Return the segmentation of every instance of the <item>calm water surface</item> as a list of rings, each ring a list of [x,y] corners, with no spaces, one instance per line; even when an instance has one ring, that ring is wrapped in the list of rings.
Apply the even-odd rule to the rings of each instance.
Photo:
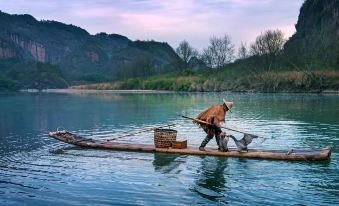
[[[1,93],[0,98],[0,205],[183,205],[339,205],[339,95],[271,94],[188,93],[130,94],[97,93],[87,94],[43,93]],[[267,141],[256,140],[252,143],[251,148],[319,148],[328,146],[332,148],[331,160],[323,162],[295,162],[175,155],[153,154],[84,149],[63,143],[48,137],[47,133],[59,127],[63,127],[75,133],[98,138],[114,137],[143,128],[175,122],[180,124],[176,127],[179,139],[188,139],[189,145],[198,146],[205,135],[197,126],[176,116],[182,114],[194,116],[209,105],[221,102],[222,98],[235,101],[233,112],[226,115],[226,125],[267,137]],[[138,136],[119,140],[120,142],[153,143],[153,133],[146,133]],[[213,139],[208,146],[217,147]],[[241,138],[240,134],[233,133],[237,138]],[[234,143],[230,141],[230,147],[234,147]]]

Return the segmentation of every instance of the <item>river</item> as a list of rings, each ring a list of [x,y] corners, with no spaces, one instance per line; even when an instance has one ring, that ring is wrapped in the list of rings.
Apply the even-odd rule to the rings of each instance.
[[[166,93],[147,92],[127,93],[101,92],[81,93],[45,92],[39,93],[16,92],[12,93],[0,93],[0,205],[188,205],[338,205],[339,192],[339,94],[275,94],[231,93]],[[202,130],[191,122],[180,118],[178,114],[193,116],[212,104],[222,103],[223,98],[234,101],[232,112],[226,114],[226,126],[243,130],[266,137],[265,141],[257,139],[248,147],[271,149],[312,148],[332,147],[332,155],[330,161],[314,162],[296,162],[178,155],[140,153],[102,150],[85,149],[63,143],[49,137],[47,133],[61,127],[81,135],[99,138],[114,137],[141,129],[174,122],[179,124],[173,128],[178,130],[178,139],[187,139],[190,146],[198,146],[205,136]],[[153,133],[149,132],[136,136],[120,139],[119,142],[153,144]],[[217,147],[213,139],[207,146]],[[228,132],[240,139],[240,134]],[[234,142],[230,140],[229,147],[234,147]]]

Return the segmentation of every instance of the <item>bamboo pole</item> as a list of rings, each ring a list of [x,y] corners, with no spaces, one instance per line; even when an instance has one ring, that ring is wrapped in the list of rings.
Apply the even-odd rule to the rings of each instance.
[[[205,121],[201,120],[191,117],[183,115],[179,115],[182,117],[188,119],[193,120],[199,123],[210,125],[212,125],[212,124]],[[220,127],[231,131],[239,132],[237,133],[247,134],[255,136],[262,138],[263,138],[265,137],[260,137],[260,136],[244,132],[239,130],[226,127],[222,126]]]

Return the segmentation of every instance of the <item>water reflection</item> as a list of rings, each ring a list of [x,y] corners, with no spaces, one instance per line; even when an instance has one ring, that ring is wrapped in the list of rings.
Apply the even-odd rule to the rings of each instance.
[[[154,167],[155,171],[165,174],[168,174],[176,170],[180,165],[180,164],[184,164],[185,162],[186,157],[184,156],[168,154],[156,153],[154,153],[154,159],[152,163]],[[179,158],[180,156],[180,160]]]
[[[193,187],[192,191],[196,193],[202,197],[208,199],[212,201],[219,202],[219,198],[224,197],[224,193],[231,189],[227,187],[227,178],[231,178],[228,176],[225,177],[225,171],[228,166],[228,162],[227,158],[205,157],[201,157],[201,165],[198,171],[198,175],[194,182],[195,182],[195,186]]]

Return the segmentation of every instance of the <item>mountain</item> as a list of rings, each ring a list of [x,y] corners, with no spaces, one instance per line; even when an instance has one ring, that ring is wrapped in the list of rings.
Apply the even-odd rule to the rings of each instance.
[[[270,29],[271,34],[265,37],[261,35],[256,38],[260,40],[258,48],[262,54],[256,55],[250,54],[247,58],[239,59],[218,69],[204,69],[205,65],[198,58],[191,58],[187,65],[193,70],[191,70],[177,74],[165,74],[151,77],[130,79],[129,80],[116,82],[112,84],[103,84],[83,85],[73,88],[88,89],[154,89],[169,90],[192,91],[241,91],[280,92],[339,92],[339,0],[305,0],[301,8],[299,16],[296,26],[296,32],[285,44],[283,49],[277,53],[271,53],[264,50],[272,50],[272,48],[266,48],[274,45],[274,38]]]
[[[306,0],[301,7],[297,24],[295,25],[296,33],[285,43],[285,53],[289,55],[294,63],[299,63],[311,65],[324,64],[328,67],[332,67],[339,68],[339,0]]]
[[[34,86],[34,84],[26,84],[23,79],[13,74],[16,72],[22,73],[26,76],[25,69],[30,71],[27,73],[38,72],[43,68],[49,68],[41,70],[52,72],[54,67],[55,73],[59,78],[64,80],[63,88],[68,84],[80,82],[92,82],[109,81],[123,79],[140,76],[147,76],[172,71],[181,70],[183,63],[174,51],[167,43],[163,43],[152,41],[133,41],[121,35],[101,33],[94,35],[89,34],[85,29],[72,25],[68,25],[55,21],[48,21],[44,20],[40,21],[29,15],[11,15],[0,11],[0,79],[10,79],[19,84],[18,87],[36,87],[43,88],[48,87],[48,81],[42,85],[38,83]]]

